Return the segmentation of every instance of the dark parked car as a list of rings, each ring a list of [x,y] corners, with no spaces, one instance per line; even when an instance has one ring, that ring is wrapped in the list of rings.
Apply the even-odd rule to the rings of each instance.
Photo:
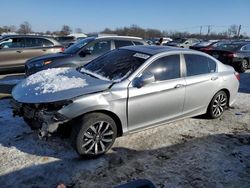
[[[219,42],[217,41],[202,41],[202,42],[195,44],[189,47],[191,49],[201,51],[206,53],[206,52],[215,48],[215,47],[214,45]]]
[[[242,41],[238,42],[224,43],[220,45],[213,50],[210,50],[208,53],[222,62],[222,63],[230,65],[234,67],[236,71],[240,72],[241,73],[245,72],[250,66],[249,61],[250,63],[250,42]]]
[[[76,40],[77,39],[73,36],[57,36],[59,37],[54,37],[54,39],[58,41],[60,43],[65,47],[67,47],[74,43]]]
[[[189,48],[190,46],[200,42],[200,40],[193,38],[180,38],[169,42],[164,45],[169,46],[171,46],[185,48]]]
[[[17,35],[12,35],[8,36],[4,36],[4,37],[0,39],[0,72],[12,71],[13,72],[20,71],[24,71],[24,65],[26,61],[27,60],[33,57],[40,56],[46,54],[48,54],[60,52],[64,50],[63,46],[60,43],[53,39],[48,37],[39,36]]]
[[[47,55],[34,58],[27,61],[25,67],[26,75],[30,75],[36,72],[50,68],[61,67],[77,67],[85,64],[89,62],[99,56],[109,51],[120,47],[134,45],[148,45],[145,41],[140,38],[135,37],[119,36],[102,36],[100,37],[90,37],[80,40],[68,48],[63,52],[55,54]]]

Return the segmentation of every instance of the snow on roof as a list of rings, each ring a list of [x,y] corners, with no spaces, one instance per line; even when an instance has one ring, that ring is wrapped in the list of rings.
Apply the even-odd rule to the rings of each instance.
[[[55,69],[50,69],[41,71],[28,77],[28,78],[23,81],[22,86],[23,87],[31,86],[32,85],[36,85],[35,90],[37,95],[40,93],[44,94],[47,93],[54,93],[59,91],[71,89],[75,88],[79,88],[87,86],[86,80],[81,78],[76,78],[74,75],[74,71],[70,68],[53,68]]]

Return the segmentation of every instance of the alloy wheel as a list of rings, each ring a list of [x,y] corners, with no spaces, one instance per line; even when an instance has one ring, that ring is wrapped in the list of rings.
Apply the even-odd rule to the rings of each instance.
[[[224,111],[225,108],[227,104],[227,97],[222,93],[218,95],[215,99],[212,106],[212,112],[215,117],[219,117]]]
[[[114,137],[114,132],[111,125],[107,122],[103,121],[100,121],[95,123],[90,126],[89,127],[84,134],[83,138],[83,142],[82,147],[84,151],[85,154],[96,155],[101,154],[105,152],[110,148],[113,143]]]

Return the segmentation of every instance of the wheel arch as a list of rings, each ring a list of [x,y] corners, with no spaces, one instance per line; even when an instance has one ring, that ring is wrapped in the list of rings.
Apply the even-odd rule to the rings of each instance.
[[[218,93],[220,91],[224,91],[226,93],[228,100],[227,101],[227,105],[229,108],[230,96],[230,91],[228,89],[224,88],[220,90],[216,93]]]
[[[110,117],[115,121],[117,128],[117,137],[119,137],[123,135],[122,123],[119,117],[114,113],[110,111],[106,110],[93,110],[95,111],[90,111],[80,115],[80,116],[73,118],[76,119],[83,116],[87,114],[96,113],[102,113],[109,116]]]

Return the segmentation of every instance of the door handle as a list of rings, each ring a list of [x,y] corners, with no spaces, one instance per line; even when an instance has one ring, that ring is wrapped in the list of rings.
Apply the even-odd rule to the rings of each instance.
[[[19,50],[15,52],[19,53],[23,53],[22,52],[21,50]]]
[[[46,49],[42,49],[42,51],[45,51],[43,52],[48,51]]]
[[[214,81],[218,79],[218,76],[214,76],[216,77],[213,77],[210,79]]]
[[[180,88],[184,87],[184,85],[182,84],[178,84],[173,88],[177,88],[175,89]]]

